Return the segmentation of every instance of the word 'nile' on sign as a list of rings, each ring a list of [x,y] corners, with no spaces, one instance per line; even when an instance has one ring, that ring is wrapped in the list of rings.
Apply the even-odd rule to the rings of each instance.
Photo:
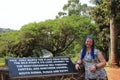
[[[71,62],[70,58],[66,57],[51,57],[49,58],[12,58],[6,59],[6,62],[8,66],[9,70],[9,77],[13,77],[24,76],[37,75],[41,75],[56,74],[67,73],[71,73],[75,72],[74,64]]]

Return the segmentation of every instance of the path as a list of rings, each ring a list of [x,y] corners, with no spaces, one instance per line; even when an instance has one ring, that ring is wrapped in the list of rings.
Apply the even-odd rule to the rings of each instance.
[[[112,68],[106,67],[108,68],[105,68],[107,73],[108,79],[109,80],[120,80],[120,68]]]

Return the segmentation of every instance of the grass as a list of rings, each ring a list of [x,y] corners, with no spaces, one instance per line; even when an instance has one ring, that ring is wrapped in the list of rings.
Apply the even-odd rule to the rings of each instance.
[[[0,58],[0,67],[5,66],[5,58]]]
[[[0,57],[0,67],[5,66],[5,59],[15,57],[12,55],[7,54],[9,55],[2,57]]]

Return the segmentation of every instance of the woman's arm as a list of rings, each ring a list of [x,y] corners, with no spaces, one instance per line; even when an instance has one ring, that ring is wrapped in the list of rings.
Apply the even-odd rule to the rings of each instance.
[[[98,55],[97,53],[97,57],[100,62],[94,66],[93,65],[90,69],[90,71],[94,73],[97,69],[102,68],[106,65],[106,61],[103,55],[101,54],[103,53],[99,53]]]
[[[78,70],[78,72],[81,68],[80,69],[80,65],[82,62],[80,58],[75,65],[76,70]]]
[[[80,58],[77,62],[77,64],[81,64],[82,62]]]
[[[82,69],[80,67],[81,62],[82,64],[81,56],[80,54],[79,58],[76,64],[75,65],[76,70],[80,71],[78,70]],[[81,55],[82,50],[81,49],[80,53]]]
[[[104,67],[106,65],[106,61],[103,55],[101,54],[103,53],[97,55],[98,59],[100,62],[101,63],[96,64],[96,66],[98,69]]]

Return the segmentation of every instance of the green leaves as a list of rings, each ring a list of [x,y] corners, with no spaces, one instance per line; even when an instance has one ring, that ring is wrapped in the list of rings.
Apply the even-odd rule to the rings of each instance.
[[[41,50],[44,49],[51,52],[54,55],[52,56],[57,56],[65,53],[62,52],[66,51],[67,48],[68,50],[75,46],[74,44],[79,44],[83,40],[80,38],[86,35],[91,33],[90,29],[94,30],[94,28],[91,23],[89,18],[87,17],[82,17],[74,15],[68,17],[60,18],[53,20],[47,20],[43,22],[35,23],[30,23],[26,25],[25,25],[20,29],[22,30],[17,31],[14,35],[10,34],[13,37],[7,39],[9,42],[11,38],[12,43],[7,44],[5,45],[10,45],[7,49],[7,53],[9,53],[9,52],[18,56],[23,57],[21,56],[27,57],[35,55],[39,56],[43,56],[43,54]],[[6,36],[5,34],[3,38],[2,39],[10,35],[8,33]],[[39,55],[34,53],[39,53]],[[71,53],[66,52],[66,53],[71,54]]]
[[[88,16],[89,16],[90,8],[92,7],[88,6],[86,5],[88,4],[83,4],[83,5],[78,1],[80,0],[68,0],[68,3],[63,6],[63,12],[59,11],[61,12],[58,12],[58,14],[57,18],[60,17],[70,16],[75,15],[80,15],[85,16],[83,15]]]

